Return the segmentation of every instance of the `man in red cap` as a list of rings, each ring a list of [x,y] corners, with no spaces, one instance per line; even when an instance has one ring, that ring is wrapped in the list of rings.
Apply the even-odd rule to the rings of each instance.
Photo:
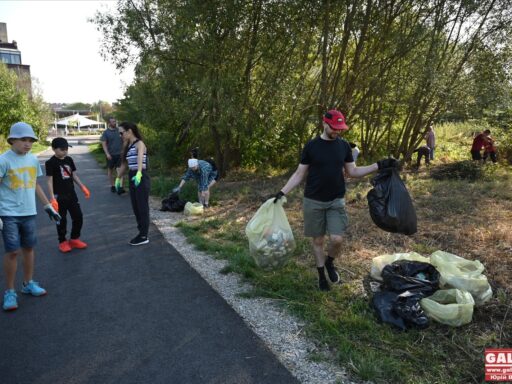
[[[343,236],[348,226],[348,219],[345,210],[345,188],[344,171],[351,177],[362,177],[383,168],[399,167],[398,161],[391,158],[381,160],[371,165],[357,167],[354,162],[350,145],[347,141],[339,137],[340,133],[348,130],[343,114],[336,110],[330,110],[323,115],[323,131],[321,135],[308,142],[303,149],[300,163],[297,169],[284,186],[275,196],[275,202],[296,187],[307,175],[303,201],[304,223],[304,236],[311,237],[319,278],[319,290],[328,291],[330,287],[325,274],[326,269],[330,281],[335,284],[341,283],[340,276],[334,264],[334,260],[341,252]],[[325,234],[329,234],[329,243],[327,256],[324,250]]]

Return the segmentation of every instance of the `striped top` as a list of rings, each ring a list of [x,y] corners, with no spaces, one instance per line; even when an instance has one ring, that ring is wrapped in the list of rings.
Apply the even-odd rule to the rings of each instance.
[[[140,140],[136,140],[135,142],[130,145],[126,154],[126,159],[130,170],[138,170],[138,163],[137,165],[138,159],[138,153],[136,143]],[[143,171],[147,169],[147,153],[145,152],[143,158],[142,167]]]

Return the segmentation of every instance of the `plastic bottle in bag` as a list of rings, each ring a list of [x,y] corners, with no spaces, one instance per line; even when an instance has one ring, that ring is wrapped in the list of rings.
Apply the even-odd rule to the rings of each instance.
[[[249,242],[250,253],[258,266],[266,269],[275,268],[284,265],[287,261],[290,254],[295,248],[295,243],[293,234],[282,205],[286,202],[285,196],[274,203],[274,198],[268,199],[258,210],[246,226],[246,232]]]

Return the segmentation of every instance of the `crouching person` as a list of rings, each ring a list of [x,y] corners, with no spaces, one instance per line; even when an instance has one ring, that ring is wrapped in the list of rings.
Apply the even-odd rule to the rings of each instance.
[[[216,183],[218,176],[218,171],[213,169],[213,166],[208,161],[192,158],[188,160],[188,168],[178,187],[174,188],[172,192],[179,192],[186,182],[191,179],[195,179],[198,185],[198,200],[205,208],[209,208],[210,188]]]

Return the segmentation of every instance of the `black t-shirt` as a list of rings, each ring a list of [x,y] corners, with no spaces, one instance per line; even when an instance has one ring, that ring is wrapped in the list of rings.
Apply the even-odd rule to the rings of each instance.
[[[352,152],[349,143],[343,139],[337,138],[334,140],[325,140],[320,137],[317,137],[306,144],[303,150],[300,164],[309,165],[304,196],[311,199],[324,202],[331,201],[337,198],[343,198],[345,194],[345,182],[343,172],[345,163],[353,162]]]
[[[76,169],[75,165],[71,157],[67,156],[63,159],[59,159],[55,156],[53,156],[45,163],[46,173],[47,176],[53,176],[53,187],[55,195],[71,194],[75,193],[74,188],[73,177],[73,173]]]

